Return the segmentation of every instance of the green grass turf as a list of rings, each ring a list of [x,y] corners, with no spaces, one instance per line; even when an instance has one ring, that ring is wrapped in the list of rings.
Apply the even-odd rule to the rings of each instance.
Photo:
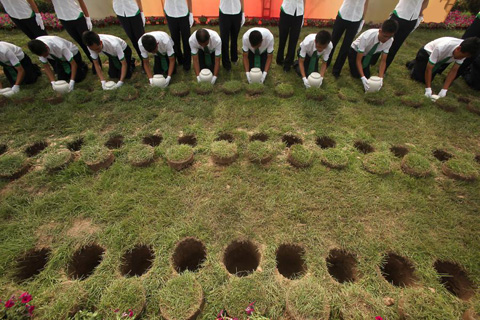
[[[274,63],[266,81],[264,94],[252,97],[243,92],[229,96],[220,91],[224,82],[235,80],[245,82],[242,63],[234,65],[232,72],[221,71],[213,93],[205,97],[192,92],[186,97],[175,97],[167,90],[148,88],[146,76],[137,71],[126,84],[137,86],[140,96],[134,101],[121,100],[126,93],[104,93],[97,78],[90,73],[85,81],[75,86],[90,98],[75,94],[56,106],[39,99],[23,104],[17,101],[0,108],[0,141],[7,144],[10,151],[22,151],[33,142],[47,140],[50,146],[32,160],[36,163],[27,175],[14,182],[0,181],[0,296],[3,300],[18,290],[27,290],[33,294],[38,319],[61,319],[76,306],[86,310],[115,305],[115,296],[111,288],[119,283],[122,255],[138,244],[151,245],[156,256],[150,271],[139,279],[145,291],[146,303],[142,319],[161,319],[159,309],[161,293],[167,282],[175,278],[171,262],[176,242],[190,235],[202,241],[207,249],[207,259],[194,275],[204,291],[206,302],[199,319],[212,320],[220,309],[240,310],[256,299],[255,309],[274,320],[284,318],[287,292],[293,283],[276,273],[276,248],[283,243],[300,244],[305,250],[306,278],[319,284],[326,293],[335,320],[341,313],[363,317],[356,301],[369,301],[367,313],[398,320],[398,302],[403,295],[409,310],[428,310],[428,319],[458,319],[464,310],[473,307],[479,312],[480,303],[477,295],[467,302],[457,299],[442,286],[432,265],[436,259],[452,260],[464,267],[473,282],[480,285],[479,182],[457,182],[441,174],[441,163],[433,157],[432,151],[441,147],[473,155],[479,153],[480,118],[466,110],[462,103],[455,113],[448,113],[423,100],[424,87],[410,80],[405,65],[425,43],[442,36],[461,36],[462,31],[419,30],[410,36],[400,51],[385,80],[386,104],[378,106],[365,103],[361,81],[350,78],[347,65],[338,81],[327,71],[322,89],[327,96],[323,101],[307,100],[301,79],[293,72],[286,73]],[[93,174],[79,158],[58,173],[48,174],[42,166],[42,158],[51,150],[84,136],[85,144],[103,146],[108,139],[117,135],[124,136],[124,145],[113,151],[116,158],[111,168]],[[352,147],[356,141],[367,141],[379,152],[388,151],[391,145],[406,145],[410,150],[427,158],[435,169],[433,177],[418,180],[401,172],[399,158],[392,160],[392,174],[385,176],[372,175],[363,169],[364,155]],[[312,167],[299,170],[288,165],[285,148],[268,165],[260,166],[248,162],[249,134],[258,132],[268,133],[270,143],[279,143],[284,133],[294,133],[303,139],[305,147],[315,153]],[[228,273],[223,264],[223,253],[229,242],[248,238],[258,246],[261,257],[257,271],[247,277],[236,278]],[[385,252],[394,252],[410,259],[416,271],[418,289],[400,289],[385,281],[378,271]],[[67,267],[76,249],[95,242],[105,249],[103,260],[90,278],[68,285]],[[328,273],[325,260],[330,250],[336,247],[355,253],[358,258],[359,280],[352,284],[337,284]],[[29,281],[19,285],[13,280],[17,258],[35,246],[52,248],[51,257],[44,271]],[[177,144],[178,135],[196,135],[195,164],[184,171],[177,172],[166,166],[165,151]],[[214,166],[210,160],[209,148],[220,132],[230,132],[234,137],[241,157],[229,167]],[[129,147],[151,134],[161,134],[164,140],[155,150],[156,162],[146,168],[135,168],[128,164]],[[349,158],[345,170],[332,170],[321,164],[321,150],[315,143],[316,138],[325,135],[335,139],[337,148]],[[21,87],[26,96],[49,97],[53,92],[43,75],[37,85]],[[449,95],[479,98],[460,78],[449,90]],[[2,40],[26,47],[28,39],[18,31],[2,32]],[[394,93],[400,90],[425,102],[417,109],[404,105]],[[187,83],[192,89],[195,82],[194,72],[185,74],[180,66],[171,83]],[[276,96],[274,88],[281,83],[291,84],[296,91],[293,97],[285,99]],[[96,30],[127,38],[120,26]],[[445,74],[434,80],[434,92],[440,90]],[[392,297],[396,303],[389,308],[382,303],[385,297]],[[303,28],[300,40],[317,29]],[[307,304],[298,308],[307,312],[316,306]],[[168,28],[148,26],[146,31]],[[278,37],[278,28],[272,28],[273,33]],[[244,319],[246,314],[231,314]]]

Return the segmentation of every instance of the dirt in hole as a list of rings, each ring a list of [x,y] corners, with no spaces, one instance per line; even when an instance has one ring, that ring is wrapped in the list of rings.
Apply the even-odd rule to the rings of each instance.
[[[79,250],[73,255],[72,260],[69,265],[67,270],[68,276],[72,279],[76,279],[83,280],[87,278],[92,275],[96,267],[100,264],[104,250],[103,248],[95,244],[84,247]]]
[[[250,241],[233,241],[227,248],[225,251],[223,262],[229,273],[242,277],[247,276],[255,271],[259,265],[260,261],[260,254],[256,245],[255,245]]]
[[[266,142],[269,138],[267,134],[261,133],[256,133],[251,136],[249,140],[252,141],[257,141]]]
[[[137,276],[141,276],[147,272],[151,268],[154,258],[154,254],[152,249],[150,246],[142,245],[137,245],[130,251],[126,252],[122,258],[122,262],[120,268],[121,274],[128,277]]]
[[[105,144],[105,146],[109,149],[118,149],[122,147],[124,143],[124,137],[120,135],[118,135],[111,137]]]
[[[234,142],[235,139],[234,138],[232,134],[226,133],[222,133],[214,140],[217,141],[228,141],[230,143]]]
[[[306,271],[306,265],[304,260],[305,250],[301,247],[297,245],[287,244],[283,244],[279,246],[276,252],[276,258],[277,268],[280,274],[289,279],[297,279],[301,277]]]
[[[25,149],[25,152],[28,157],[33,157],[37,155],[45,149],[48,145],[48,143],[44,141],[40,142],[37,142],[30,146]]]
[[[201,265],[205,261],[206,257],[206,249],[203,243],[197,239],[191,238],[187,238],[178,243],[175,250],[172,258],[173,260],[174,269],[178,272],[181,273],[185,271],[190,271],[194,272],[200,269]]]
[[[359,151],[364,154],[368,154],[374,152],[375,150],[369,143],[361,141],[357,141],[356,143],[355,141],[354,147]]]
[[[439,260],[434,263],[434,267],[437,272],[440,276],[441,282],[446,289],[453,294],[463,300],[468,300],[474,295],[475,291],[475,286],[472,281],[468,277],[466,271],[460,266],[458,264],[446,261],[441,261]]]
[[[417,279],[415,275],[414,276],[415,269],[412,263],[407,259],[401,256],[397,255],[393,253],[388,253],[386,257],[386,262],[381,268],[382,275],[386,280],[395,286],[401,287],[405,287],[413,285]]]
[[[84,143],[84,139],[82,138],[80,138],[68,143],[67,146],[68,149],[73,152],[80,151]]]
[[[475,161],[480,164],[480,154],[479,154],[475,156]]]
[[[8,149],[7,145],[3,144],[0,144],[0,155],[4,154]]]
[[[163,140],[163,137],[160,135],[151,135],[143,138],[142,143],[143,141],[143,144],[149,145],[153,147],[159,146]]]
[[[178,138],[178,144],[184,144],[189,145],[193,147],[195,147],[197,144],[197,138],[194,136],[196,135],[185,135]]]
[[[401,146],[392,146],[390,149],[394,156],[398,158],[402,158],[409,153],[409,149],[407,147]]]
[[[453,155],[448,152],[444,150],[438,149],[437,149],[433,151],[433,154],[435,158],[442,162],[445,162],[453,158]]]
[[[17,260],[17,270],[15,274],[15,278],[20,282],[27,280],[39,274],[45,267],[48,261],[51,250],[47,248],[41,249],[33,249],[29,251]]]
[[[329,255],[326,259],[328,272],[336,281],[340,283],[351,282],[355,282],[358,278],[357,264],[357,260],[355,255],[344,250],[338,249],[333,249],[329,251]]]
[[[294,135],[286,134],[288,135],[283,135],[282,140],[283,143],[289,148],[294,145],[297,144],[303,144],[303,140],[299,137]]]
[[[320,148],[324,149],[333,148],[336,146],[336,141],[331,138],[327,136],[322,136],[324,137],[319,137],[316,139],[316,143]]]

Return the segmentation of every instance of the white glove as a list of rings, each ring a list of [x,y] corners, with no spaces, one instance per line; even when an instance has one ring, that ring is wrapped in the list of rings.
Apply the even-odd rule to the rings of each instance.
[[[416,23],[415,27],[412,31],[412,32],[415,31],[424,20],[424,17],[423,16],[419,16]]]
[[[118,81],[115,87],[115,89],[120,88],[122,85],[123,87],[124,82],[120,81]]]
[[[361,80],[363,84],[365,92],[367,92],[370,88],[368,84],[368,80],[365,76],[361,78]]]
[[[307,78],[305,77],[302,78],[304,84],[306,88],[310,88],[311,86]]]
[[[51,81],[52,89],[55,90],[55,81]]]
[[[36,13],[35,15],[36,17],[36,21],[37,25],[42,29],[40,30],[45,30],[44,21],[43,23],[42,15],[40,13]]]
[[[251,82],[250,72],[246,72],[246,75],[248,83],[250,84]]]
[[[153,78],[149,78],[149,82],[152,87],[153,85]]]
[[[18,85],[14,85],[11,89],[12,92],[14,93],[18,93],[20,90],[20,86]]]
[[[383,86],[383,78],[380,78],[380,90]]]
[[[70,80],[69,85],[69,92],[73,91],[74,90],[75,82],[74,80]]]
[[[93,26],[91,20],[91,18],[89,17],[85,17],[88,30],[91,31],[92,31]]]
[[[146,20],[144,12],[139,13],[141,14],[142,21],[143,23],[144,28],[146,24]]]
[[[189,16],[189,20],[190,28],[193,26],[194,22],[194,18],[193,13],[190,13]]]
[[[201,81],[201,80],[200,76],[197,76],[197,82],[200,83]]]
[[[443,89],[439,92],[438,96],[441,98],[444,98],[447,94],[448,89],[447,91],[447,89]]]
[[[357,34],[360,33],[363,28],[364,24],[365,24],[365,20],[362,20],[357,31]]]
[[[267,72],[265,70],[262,74],[261,83],[265,83],[263,82],[265,81],[267,76]]]
[[[245,23],[245,19],[246,21],[245,15],[245,14],[246,13],[242,12],[242,13],[241,28]]]
[[[432,89],[430,88],[426,88],[425,91],[425,96],[428,98],[432,98]]]
[[[105,90],[106,90],[105,84],[106,86],[106,82],[107,81],[103,80],[101,82],[102,89]]]
[[[214,85],[217,79],[217,76],[213,76],[211,82],[212,85]]]
[[[167,76],[164,87],[165,88],[168,86],[171,80],[171,76]]]

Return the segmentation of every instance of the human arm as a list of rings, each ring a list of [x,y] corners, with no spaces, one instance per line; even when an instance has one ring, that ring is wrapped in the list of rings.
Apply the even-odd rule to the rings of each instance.
[[[264,72],[268,72],[271,66],[271,65],[273,58],[273,53],[270,53],[267,55],[267,59]]]
[[[214,71],[213,75],[216,77],[217,77],[219,72],[221,61],[221,56],[216,56],[215,59],[215,64]]]
[[[456,63],[454,65],[448,74],[444,83],[443,88],[445,91],[448,90],[451,85],[455,79],[457,74],[460,67],[460,65]]]
[[[153,79],[153,73],[150,67],[149,59],[148,58],[144,58],[143,61],[143,66],[149,80],[151,83],[151,79]]]
[[[381,62],[380,61],[379,72],[379,77],[383,79],[385,73],[386,67],[386,62],[388,54],[386,53],[382,53]]]
[[[194,71],[195,71],[195,75],[198,77],[200,73],[200,69],[199,62],[198,54],[196,54],[192,56]]]

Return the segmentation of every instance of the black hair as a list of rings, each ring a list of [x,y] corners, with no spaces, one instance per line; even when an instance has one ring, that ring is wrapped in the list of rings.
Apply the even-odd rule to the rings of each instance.
[[[95,44],[98,45],[100,45],[101,40],[98,34],[92,31],[85,31],[82,35],[82,39],[84,43],[87,47],[89,47]]]
[[[198,29],[196,33],[196,40],[197,40],[199,44],[201,44],[209,42],[210,38],[210,36],[209,32],[205,29]]]
[[[460,49],[462,53],[468,53],[474,56],[480,51],[480,38],[476,37],[470,37],[466,39],[460,44]]]
[[[318,32],[315,38],[315,42],[322,45],[325,45],[330,43],[332,37],[331,36],[330,32],[323,30]]]
[[[157,42],[154,36],[146,34],[142,38],[142,44],[146,51],[149,52],[153,52],[157,46]]]
[[[46,44],[39,40],[35,39],[28,42],[28,47],[32,53],[36,54],[34,55],[42,56],[46,53],[48,52],[48,48]]]
[[[392,19],[388,19],[383,22],[381,28],[382,31],[388,33],[393,33],[395,34],[398,30],[399,26],[397,21]]]
[[[261,32],[257,31],[259,30],[255,30],[251,32],[249,36],[249,41],[252,46],[255,47],[262,43],[263,39]]]

